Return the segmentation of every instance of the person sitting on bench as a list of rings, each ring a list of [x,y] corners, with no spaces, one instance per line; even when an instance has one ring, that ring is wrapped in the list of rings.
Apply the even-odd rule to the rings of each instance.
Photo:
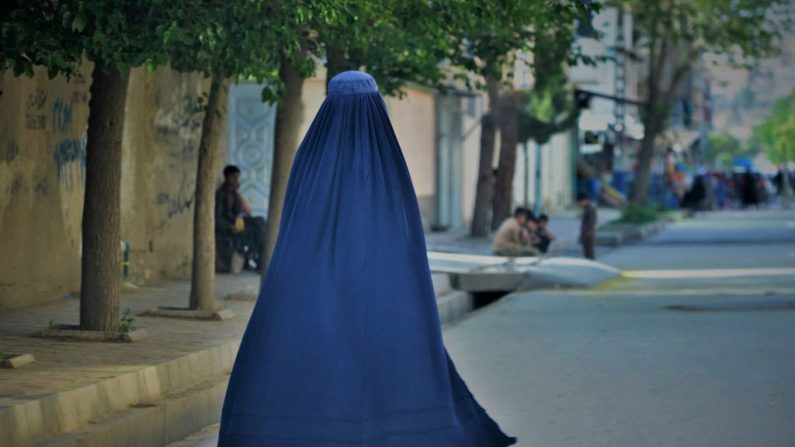
[[[245,261],[243,267],[258,271],[262,264],[261,260],[264,255],[265,244],[266,220],[262,217],[254,216],[251,208],[239,192],[240,178],[240,169],[233,165],[229,165],[224,168],[224,181],[216,192],[215,215],[216,255],[216,272],[225,273],[233,272],[232,263],[232,258],[235,251],[241,254]]]

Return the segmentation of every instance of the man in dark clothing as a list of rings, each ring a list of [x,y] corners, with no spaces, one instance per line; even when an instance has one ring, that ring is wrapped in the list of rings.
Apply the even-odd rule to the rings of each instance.
[[[581,228],[579,240],[582,245],[585,258],[595,260],[595,235],[597,219],[597,213],[596,208],[592,205],[590,197],[583,193],[577,195],[577,203],[583,210],[581,222]]]
[[[692,185],[689,191],[684,196],[681,201],[680,206],[689,210],[689,214],[693,215],[696,211],[704,209],[704,204],[707,194],[705,176],[701,175],[698,175],[694,177]]]
[[[239,192],[240,176],[240,169],[232,164],[224,168],[224,183],[216,190],[215,216],[216,238],[216,272],[227,273],[232,271],[232,258],[235,251],[239,252],[243,257],[245,262],[244,266],[257,270],[260,265],[260,260],[264,252],[264,246],[266,223],[264,217],[253,217],[251,208]]]
[[[536,246],[542,253],[546,254],[548,251],[551,244],[555,239],[555,235],[549,231],[548,227],[549,221],[549,217],[545,214],[541,214],[538,219],[538,227],[536,233],[538,240]]]
[[[740,189],[742,205],[743,208],[752,207],[757,207],[760,202],[758,186],[756,177],[750,168],[747,168],[741,178]]]

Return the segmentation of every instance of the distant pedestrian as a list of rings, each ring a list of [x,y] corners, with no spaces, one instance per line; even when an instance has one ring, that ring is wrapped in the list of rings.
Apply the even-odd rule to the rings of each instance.
[[[595,259],[595,236],[597,217],[597,213],[596,209],[593,205],[590,197],[587,194],[581,193],[577,197],[577,202],[583,211],[581,221],[581,227],[579,240],[582,245],[585,258],[590,259]]]
[[[693,180],[691,187],[684,195],[680,203],[681,208],[687,209],[690,216],[694,215],[696,212],[705,208],[705,203],[707,192],[705,175],[696,175]]]
[[[549,217],[545,214],[541,214],[538,219],[538,229],[536,233],[538,240],[536,246],[541,252],[545,254],[547,253],[552,242],[555,241],[556,237],[553,233],[549,231],[548,227],[549,223]]]
[[[517,207],[513,216],[508,218],[500,225],[495,234],[493,244],[493,251],[495,255],[504,256],[537,256],[541,253],[536,247],[532,246],[530,234],[526,225],[532,214],[529,209],[522,207]]]
[[[758,207],[760,200],[758,186],[756,177],[750,168],[747,168],[741,177],[740,190],[742,208],[754,207]]]

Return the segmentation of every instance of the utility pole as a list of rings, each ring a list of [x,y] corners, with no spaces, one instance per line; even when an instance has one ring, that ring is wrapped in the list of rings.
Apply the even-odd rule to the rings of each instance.
[[[622,8],[618,7],[616,11],[617,15],[616,24],[616,38],[614,48],[615,55],[614,64],[614,96],[622,100],[614,102],[614,117],[613,130],[615,137],[615,142],[613,150],[612,165],[609,167],[612,174],[619,165],[616,160],[624,154],[623,147],[623,143],[625,128],[625,115],[626,111],[624,98],[626,93],[626,55],[624,25],[624,12]]]

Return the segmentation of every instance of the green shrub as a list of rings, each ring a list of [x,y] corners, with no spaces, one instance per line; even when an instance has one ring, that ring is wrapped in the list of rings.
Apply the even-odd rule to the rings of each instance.
[[[621,215],[619,222],[623,223],[638,224],[636,225],[643,224],[655,221],[658,217],[658,212],[655,208],[634,204],[627,204],[621,211]]]

